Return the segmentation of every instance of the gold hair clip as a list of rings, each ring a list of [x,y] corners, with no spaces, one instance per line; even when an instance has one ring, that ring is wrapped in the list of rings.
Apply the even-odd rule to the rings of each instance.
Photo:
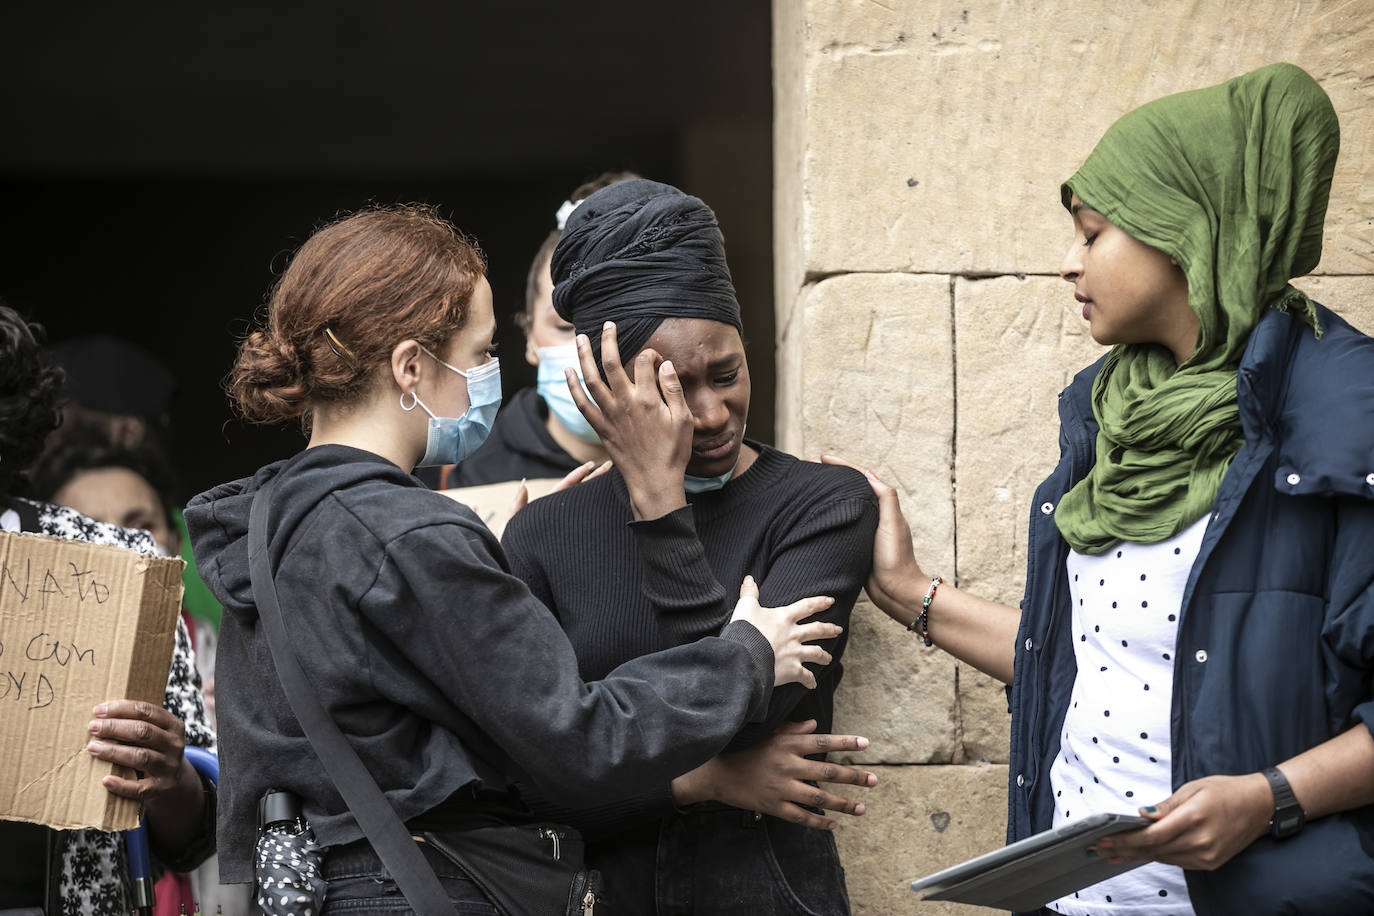
[[[337,355],[344,356],[350,360],[356,361],[356,357],[338,338],[334,333],[331,328],[327,327],[323,330],[331,343],[331,349],[334,349]]]

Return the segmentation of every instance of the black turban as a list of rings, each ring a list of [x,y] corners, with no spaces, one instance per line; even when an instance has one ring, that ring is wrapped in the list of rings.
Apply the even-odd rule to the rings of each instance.
[[[665,318],[706,318],[742,328],[740,311],[725,256],[723,237],[713,212],[703,201],[671,186],[644,179],[617,182],[589,196],[572,212],[552,256],[553,304],[559,315],[588,337],[599,368],[601,364],[601,330],[605,321],[615,321],[620,356],[626,363],[641,350]]]

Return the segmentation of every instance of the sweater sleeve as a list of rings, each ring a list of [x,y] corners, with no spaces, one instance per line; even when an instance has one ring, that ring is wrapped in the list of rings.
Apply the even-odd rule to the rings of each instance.
[[[876,501],[865,489],[854,495],[837,495],[810,508],[785,534],[766,559],[767,567],[751,571],[759,585],[761,603],[769,608],[783,606],[809,596],[824,595],[835,598],[833,606],[812,618],[840,624],[846,630],[838,637],[820,642],[838,664],[846,647],[850,614],[871,565],[872,544],[877,522]],[[717,581],[709,565],[689,506],[657,519],[632,523],[644,568],[646,595],[658,616],[660,626],[674,643],[697,638],[728,616],[736,594]],[[769,737],[808,690],[798,683],[777,688],[763,718],[752,721],[731,744],[733,750],[751,746]]]
[[[528,543],[528,535],[522,525],[507,524],[501,543],[512,575],[523,582],[536,600],[558,617],[554,596],[538,550],[532,549],[532,545]]]
[[[598,682],[582,682],[573,650],[554,617],[498,559],[500,549],[485,530],[449,522],[414,529],[385,546],[385,561],[359,607],[363,615],[392,641],[424,675],[443,688],[452,703],[546,795],[581,805],[634,795],[663,785],[717,753],[744,721],[764,707],[771,692],[773,652],[757,629],[745,624],[721,636],[629,661]],[[390,700],[407,703],[403,687]]]

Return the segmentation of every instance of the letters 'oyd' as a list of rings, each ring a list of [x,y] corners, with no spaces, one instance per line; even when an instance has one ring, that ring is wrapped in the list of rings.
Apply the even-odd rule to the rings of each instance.
[[[28,534],[0,534],[0,819],[23,820],[61,828],[127,829],[137,824],[138,803],[112,795],[99,783],[103,776],[123,769],[98,760],[86,752],[93,706],[106,700],[126,698],[161,704],[171,661],[181,597],[182,560],[147,556],[125,549]]]

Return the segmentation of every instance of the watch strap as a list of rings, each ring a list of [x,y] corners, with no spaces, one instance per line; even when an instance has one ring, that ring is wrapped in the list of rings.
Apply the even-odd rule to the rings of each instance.
[[[1283,838],[1295,834],[1304,826],[1305,814],[1288,781],[1281,771],[1274,767],[1269,767],[1262,771],[1270,786],[1274,800],[1274,812],[1270,822],[1271,833],[1277,838]]]

